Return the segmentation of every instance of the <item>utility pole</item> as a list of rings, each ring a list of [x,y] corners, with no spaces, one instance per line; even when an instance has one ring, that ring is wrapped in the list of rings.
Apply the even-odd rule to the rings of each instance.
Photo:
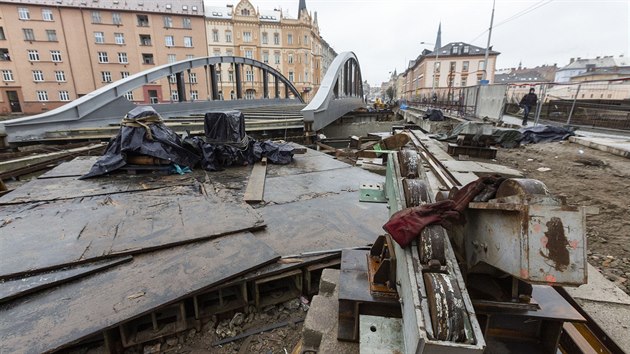
[[[493,0],[493,5],[491,19],[487,44],[485,52],[484,63],[484,69],[482,79],[485,80],[487,79],[488,64],[489,50],[493,25],[494,14],[495,10],[495,0]]]

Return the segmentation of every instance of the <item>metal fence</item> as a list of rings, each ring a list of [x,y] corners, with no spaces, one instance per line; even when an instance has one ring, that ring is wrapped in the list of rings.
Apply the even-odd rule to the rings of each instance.
[[[450,115],[465,118],[486,118],[498,120],[502,115],[505,101],[507,85],[482,85],[459,88],[437,88],[431,94],[431,89],[426,89],[409,101],[408,104],[423,109],[439,109]]]
[[[509,85],[506,92],[506,99],[505,114],[517,115],[519,111],[519,103],[522,97],[527,94],[530,88],[534,88],[539,99],[539,104],[533,112],[539,119],[569,125],[626,130],[630,130],[630,79],[619,79],[621,80],[598,81],[571,83],[548,83],[514,84]]]

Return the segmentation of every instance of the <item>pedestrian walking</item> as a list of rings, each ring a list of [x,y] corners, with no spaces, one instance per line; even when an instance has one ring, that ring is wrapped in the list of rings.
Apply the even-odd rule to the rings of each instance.
[[[522,98],[519,105],[524,109],[522,125],[527,127],[528,116],[532,106],[535,106],[537,102],[537,95],[535,94],[535,90],[536,89],[532,88],[528,91],[530,92]]]

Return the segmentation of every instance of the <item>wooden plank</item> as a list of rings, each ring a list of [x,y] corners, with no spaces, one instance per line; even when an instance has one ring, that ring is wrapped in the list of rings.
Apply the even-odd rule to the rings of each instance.
[[[176,186],[143,192],[114,194],[46,203],[13,205],[0,209],[0,280],[30,272],[55,268],[107,257],[145,252],[155,249],[262,227],[263,223],[257,212],[244,203],[225,202],[214,193],[214,187],[203,188],[211,194],[203,194],[198,186]]]
[[[0,353],[39,353],[61,349],[69,343],[75,342],[117,325],[124,321],[146,314],[158,307],[175,302],[192,294],[204,291],[222,282],[259,267],[275,261],[279,256],[250,233],[239,233],[221,239],[198,242],[135,256],[131,262],[71,283],[22,299],[18,299],[0,310]]]
[[[36,178],[41,179],[52,178],[69,177],[78,177],[88,173],[93,165],[97,161],[100,156],[79,156],[71,161],[64,163],[41,175]]]
[[[248,203],[257,203],[263,201],[265,181],[266,176],[267,164],[267,158],[263,156],[263,160],[253,166],[244,195],[244,201]]]
[[[79,180],[75,177],[46,179],[35,179],[17,188],[11,193],[0,198],[0,205],[51,201],[87,197],[106,195],[116,193],[120,193],[158,189],[172,186],[193,185],[197,182],[191,175],[175,175],[161,176],[157,178],[149,175],[133,178],[123,174],[117,174],[110,176],[83,180]]]
[[[272,164],[268,165],[267,174],[267,178],[280,176],[301,174],[305,173],[351,167],[351,165],[333,158],[321,152],[317,152],[316,154],[309,153],[308,155],[302,156],[295,156],[292,163],[287,165],[276,165]]]
[[[5,302],[67,282],[79,278],[87,276],[94,273],[132,260],[132,256],[125,256],[116,258],[112,260],[100,261],[84,264],[69,268],[37,275],[9,280],[0,283],[0,303]]]

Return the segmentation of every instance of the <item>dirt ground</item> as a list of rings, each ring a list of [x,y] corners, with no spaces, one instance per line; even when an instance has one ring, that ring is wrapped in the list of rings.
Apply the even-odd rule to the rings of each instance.
[[[528,145],[513,149],[500,149],[497,155],[497,163],[520,170],[529,178],[537,179],[545,183],[554,195],[565,196],[569,204],[598,207],[600,214],[587,216],[588,261],[624,291],[630,295],[630,229],[630,159],[565,141],[561,142]]]

